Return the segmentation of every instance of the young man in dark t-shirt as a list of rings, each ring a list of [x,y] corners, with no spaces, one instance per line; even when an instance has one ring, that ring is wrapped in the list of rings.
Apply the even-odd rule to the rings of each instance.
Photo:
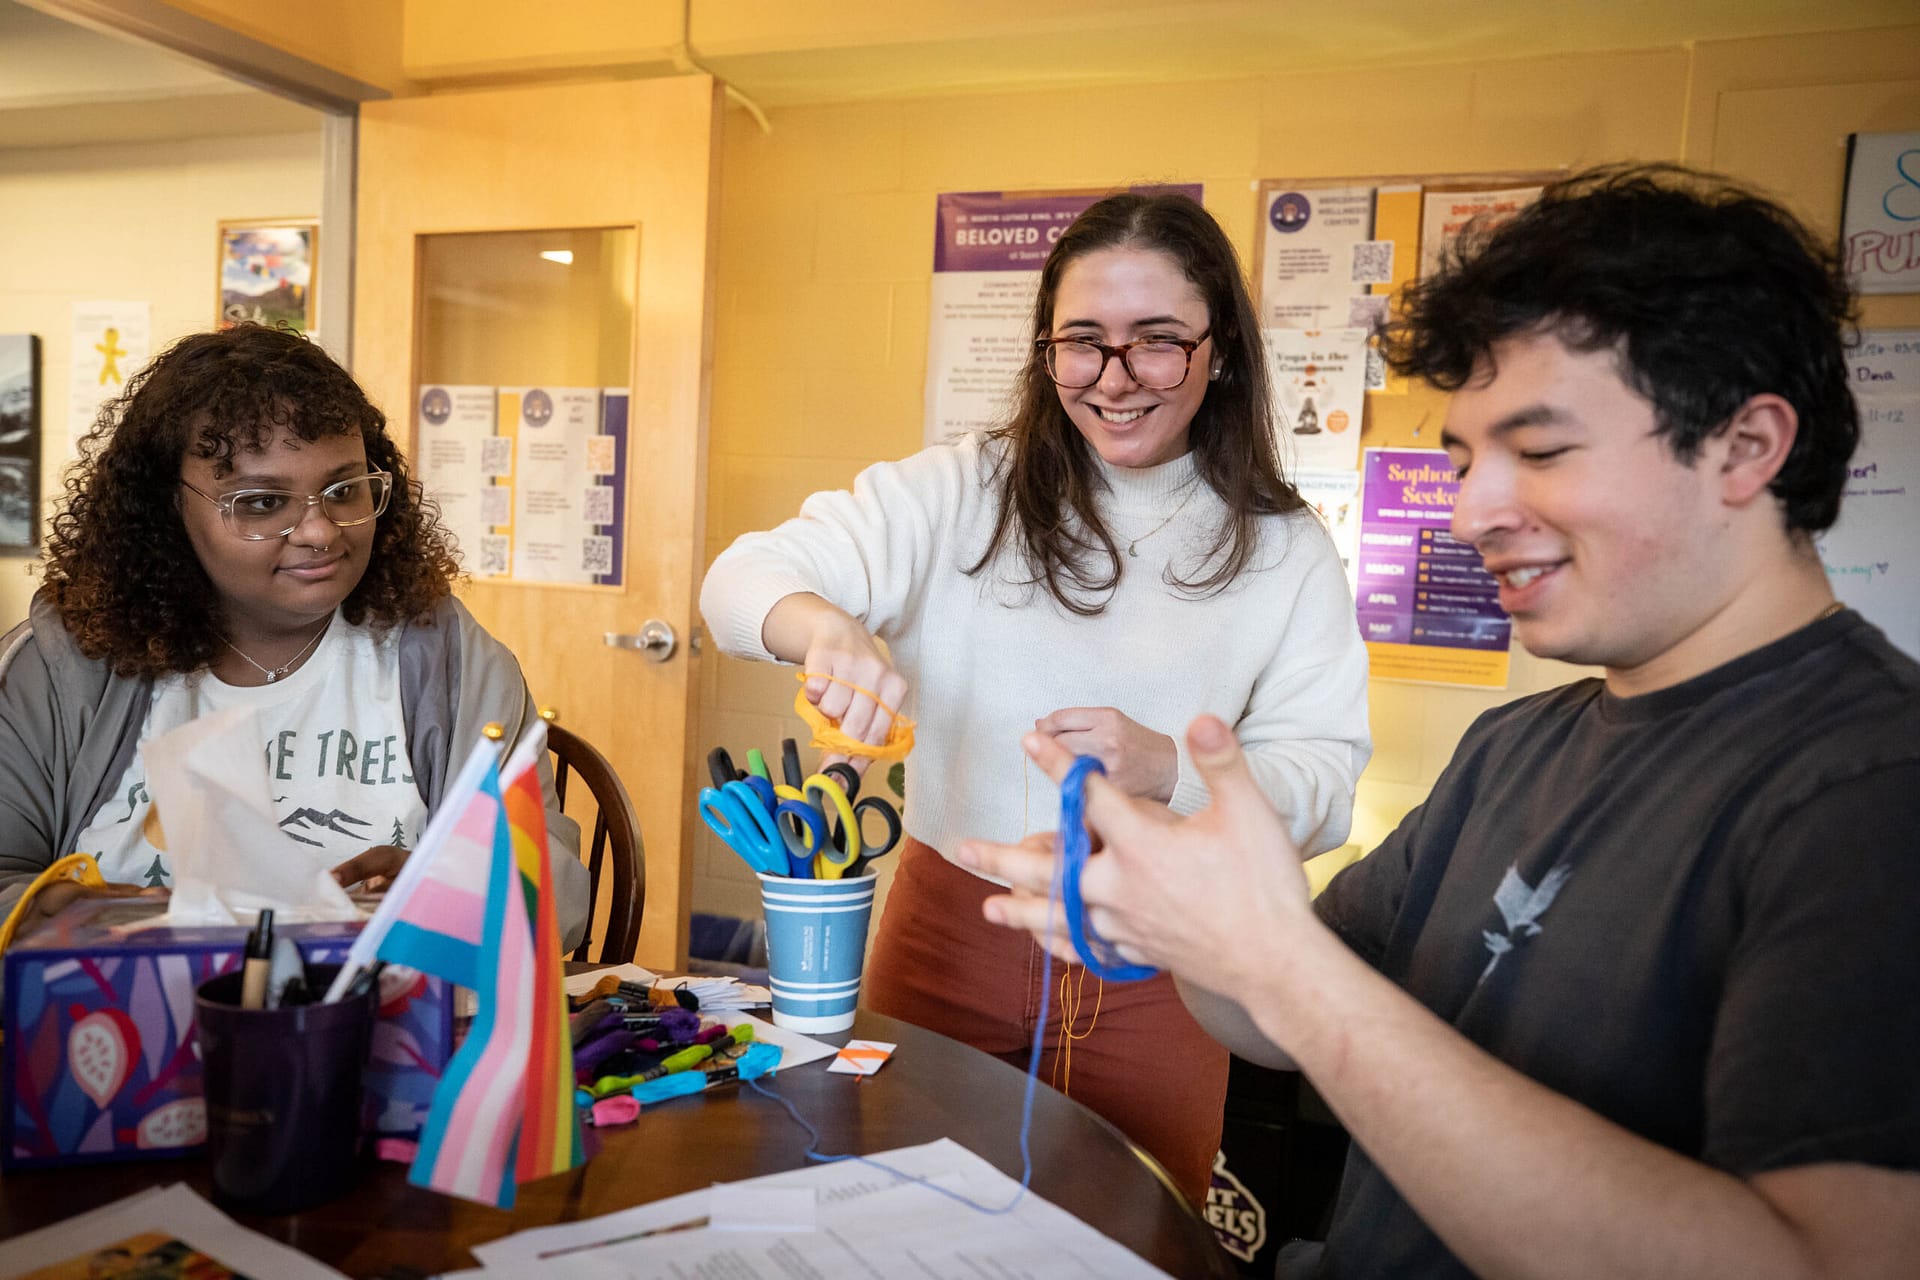
[[[1387,340],[1394,366],[1453,393],[1443,440],[1462,481],[1452,531],[1479,550],[1523,643],[1536,654],[1602,667],[1605,675],[1489,711],[1467,733],[1426,803],[1311,904],[1281,821],[1259,798],[1226,726],[1204,717],[1188,733],[1213,804],[1184,821],[1089,779],[1088,824],[1106,843],[1081,878],[1092,925],[1131,959],[1172,969],[1201,1023],[1243,1057],[1304,1070],[1356,1139],[1326,1249],[1283,1264],[1283,1275],[1729,1276],[1912,1275],[1920,1254],[1920,666],[1834,599],[1812,538],[1835,521],[1858,429],[1843,356],[1853,303],[1832,256],[1778,205],[1700,174],[1648,168],[1593,171],[1557,186],[1513,222],[1471,240],[1409,297]],[[1054,862],[1044,836],[1019,847],[963,845],[962,863],[1013,885],[986,913],[1073,955],[1047,889]],[[1026,749],[1057,780],[1072,759],[1033,736]]]

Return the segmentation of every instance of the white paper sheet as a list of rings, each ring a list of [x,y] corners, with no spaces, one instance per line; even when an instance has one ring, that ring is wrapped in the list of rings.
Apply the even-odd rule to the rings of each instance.
[[[811,1232],[750,1232],[714,1230],[712,1193],[699,1191],[592,1220],[524,1232],[474,1248],[490,1275],[634,1280],[722,1274],[742,1280],[773,1280],[798,1274],[920,1276],[949,1280],[974,1280],[983,1275],[1019,1276],[1026,1280],[1161,1277],[1166,1274],[1038,1195],[1026,1194],[1008,1212],[992,1215],[865,1163],[846,1160],[732,1184],[730,1195],[749,1188],[811,1188],[816,1195],[817,1227]],[[1019,1184],[949,1138],[878,1155],[874,1160],[993,1209],[1012,1203]]]
[[[245,1229],[180,1183],[149,1190],[0,1244],[0,1278],[10,1280],[65,1263],[88,1259],[119,1245],[136,1257],[153,1248],[178,1240],[237,1273],[280,1280],[345,1280],[338,1272],[280,1243]]]

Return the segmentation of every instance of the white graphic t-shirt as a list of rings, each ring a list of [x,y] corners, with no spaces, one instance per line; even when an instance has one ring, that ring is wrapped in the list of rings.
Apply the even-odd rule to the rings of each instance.
[[[237,706],[252,706],[262,735],[271,797],[287,845],[272,856],[308,858],[318,868],[328,868],[375,845],[415,846],[428,814],[412,775],[399,682],[398,628],[379,638],[364,627],[351,626],[337,615],[307,663],[283,680],[257,687],[233,687],[206,671],[158,679],[139,740],[143,744],[202,715]],[[149,843],[144,827],[151,808],[144,764],[137,752],[114,794],[79,838],[77,850],[95,854],[107,881],[171,888],[174,876],[168,854]]]

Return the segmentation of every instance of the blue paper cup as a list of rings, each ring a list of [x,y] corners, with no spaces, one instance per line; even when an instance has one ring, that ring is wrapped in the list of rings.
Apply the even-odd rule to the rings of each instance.
[[[855,879],[823,880],[785,878],[761,873],[759,877],[767,927],[767,946],[773,1022],[799,1032],[824,1033],[848,1030],[854,1021],[877,877],[870,873]]]

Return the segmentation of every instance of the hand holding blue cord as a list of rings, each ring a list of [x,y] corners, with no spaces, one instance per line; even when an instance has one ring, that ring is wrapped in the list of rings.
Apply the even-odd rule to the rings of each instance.
[[[1152,963],[1220,990],[1256,984],[1271,971],[1274,956],[1322,929],[1314,914],[1301,861],[1283,822],[1257,784],[1231,729],[1216,717],[1202,716],[1187,731],[1190,753],[1212,795],[1207,807],[1180,818],[1159,804],[1125,795],[1104,778],[1084,777],[1085,818],[1104,847],[1083,863],[1076,883],[1095,922],[1126,964]],[[966,841],[955,852],[961,866],[1008,882],[1012,893],[988,898],[983,909],[989,922],[1027,931],[1061,958],[1081,960],[1064,910],[1049,913],[1047,896],[1059,863],[1048,835],[1010,846]],[[1028,755],[1050,776],[1064,783],[1077,758],[1043,734],[1022,740]]]

